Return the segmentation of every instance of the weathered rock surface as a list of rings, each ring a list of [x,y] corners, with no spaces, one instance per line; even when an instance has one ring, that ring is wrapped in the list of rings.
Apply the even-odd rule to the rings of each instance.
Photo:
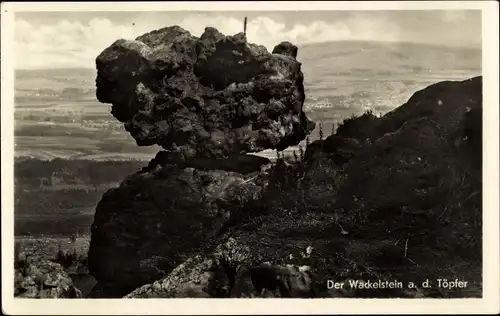
[[[257,264],[259,256],[255,257],[251,252],[250,247],[243,245],[234,239],[230,238],[227,242],[217,247],[214,252],[207,256],[196,255],[177,267],[165,278],[139,288],[124,297],[127,298],[155,298],[232,297],[236,298],[265,297],[313,297],[314,295],[309,267],[305,266],[285,265],[272,264],[268,262]]]
[[[159,158],[142,171],[126,178],[120,186],[105,193],[96,210],[89,253],[89,267],[92,274],[109,295],[124,295],[140,285],[152,282],[165,276],[211,238],[217,235],[227,222],[244,215],[238,214],[244,206],[258,199],[266,186],[266,174],[258,172],[244,174],[220,170],[212,170],[206,171],[170,164]]]
[[[95,60],[98,72],[96,94],[100,102],[112,104],[112,114],[122,122],[141,147],[157,144],[170,151],[179,152],[185,157],[226,158],[231,155],[262,151],[269,148],[281,150],[299,143],[316,125],[307,119],[302,109],[305,98],[301,65],[296,59],[297,48],[290,43],[281,43],[271,55],[264,47],[249,43],[242,33],[227,37],[213,28],[207,28],[201,37],[197,38],[178,26],[172,26],[145,34],[133,41],[119,40],[103,51]]]
[[[15,296],[23,298],[82,298],[82,293],[73,284],[71,279],[60,264],[41,258],[29,256],[25,259],[26,261],[23,267],[15,271]]]

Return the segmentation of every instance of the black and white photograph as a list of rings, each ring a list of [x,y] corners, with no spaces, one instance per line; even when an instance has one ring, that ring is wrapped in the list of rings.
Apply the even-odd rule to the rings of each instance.
[[[369,2],[341,7],[327,1],[293,10],[292,2],[269,2],[260,10],[258,1],[239,6],[237,2],[191,3],[141,7],[133,2],[104,6],[88,3],[82,10],[56,4],[31,10],[29,4],[2,3],[2,28],[9,23],[9,35],[2,29],[2,263],[3,294],[7,287],[15,306],[39,302],[105,302],[97,299],[123,299],[115,303],[162,300],[165,310],[177,299],[246,299],[271,304],[297,298],[303,304],[349,299],[428,299],[432,302],[493,297],[498,312],[498,274],[486,274],[487,261],[498,270],[498,159],[498,145],[498,87],[493,80],[493,102],[486,98],[487,80],[498,79],[498,57],[491,65],[485,42],[498,45],[498,37],[485,35],[485,11],[498,9],[498,3],[477,1],[464,8],[424,8],[424,1],[408,10],[403,0],[396,6],[382,2],[375,10]],[[225,300],[227,306],[242,300]]]

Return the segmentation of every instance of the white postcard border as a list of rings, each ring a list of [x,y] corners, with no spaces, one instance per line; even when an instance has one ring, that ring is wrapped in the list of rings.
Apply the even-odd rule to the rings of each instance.
[[[79,314],[92,315],[105,314],[114,315],[201,314],[334,314],[355,313],[359,314],[420,313],[424,314],[455,313],[499,313],[499,284],[499,97],[498,2],[494,1],[344,1],[334,2],[298,1],[294,2],[99,2],[56,3],[38,2],[1,3],[1,99],[2,211],[2,311],[6,314],[41,315],[64,315]],[[483,44],[483,206],[483,299],[362,299],[316,299],[312,300],[296,299],[96,299],[68,299],[44,300],[14,299],[13,294],[13,250],[14,246],[13,193],[14,104],[13,99],[14,69],[13,38],[14,12],[27,11],[180,11],[186,10],[201,11],[240,11],[353,10],[452,10],[470,9],[482,10]]]

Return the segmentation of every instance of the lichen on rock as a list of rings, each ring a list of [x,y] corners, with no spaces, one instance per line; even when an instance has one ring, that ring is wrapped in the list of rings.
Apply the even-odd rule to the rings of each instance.
[[[60,264],[34,256],[28,256],[25,260],[24,266],[20,269],[16,269],[14,282],[15,296],[22,298],[82,298],[82,293],[73,284],[71,279]]]

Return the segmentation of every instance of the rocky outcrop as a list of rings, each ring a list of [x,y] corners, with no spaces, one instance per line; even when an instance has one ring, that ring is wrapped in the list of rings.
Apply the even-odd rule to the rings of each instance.
[[[96,93],[100,102],[112,104],[112,114],[122,122],[140,146],[159,145],[165,148],[142,171],[126,178],[121,185],[105,194],[96,209],[89,255],[89,271],[99,282],[92,294],[97,297],[117,297],[125,294],[137,287],[165,277],[178,265],[194,255],[198,249],[236,223],[252,215],[251,204],[260,199],[269,179],[264,167],[270,163],[269,159],[247,154],[270,148],[281,150],[298,143],[313,129],[315,124],[307,119],[302,109],[305,98],[301,65],[296,59],[297,47],[288,42],[280,44],[271,55],[264,47],[248,43],[244,35],[225,36],[213,28],[207,28],[201,37],[197,38],[178,26],[172,26],[145,34],[133,41],[119,40],[103,51],[96,59],[97,72]]]
[[[262,151],[269,148],[281,150],[299,143],[316,125],[307,119],[302,109],[305,96],[300,62],[295,59],[297,48],[290,43],[281,44],[271,55],[264,47],[249,43],[242,33],[227,37],[213,28],[207,28],[201,37],[197,38],[178,26],[172,26],[142,35],[133,41],[119,40],[103,51],[96,59],[98,73],[96,94],[100,102],[112,104],[112,114],[125,125],[126,130],[132,135],[141,147],[157,144],[170,151],[180,153],[188,159],[198,157],[223,159],[231,155]]]
[[[312,144],[306,151],[304,178],[310,178],[311,174],[317,176],[305,188],[294,193],[293,203],[300,205],[316,205],[318,212],[330,213],[334,219],[332,225],[350,240],[337,253],[356,262],[361,266],[373,269],[405,269],[404,273],[390,272],[401,279],[419,280],[460,274],[479,283],[481,278],[480,270],[469,270],[453,271],[455,265],[474,262],[481,267],[482,191],[481,175],[482,117],[482,76],[462,81],[448,81],[437,83],[417,92],[403,105],[381,117],[376,117],[369,113],[348,120],[338,128],[336,135]],[[322,196],[322,202],[307,192],[312,189]],[[349,247],[360,249],[366,246],[366,253],[350,252]],[[439,264],[430,263],[433,259],[440,256]],[[326,173],[330,174],[328,182],[321,175]],[[336,246],[325,246],[322,250],[327,251]],[[442,292],[427,295],[444,295]]]
[[[124,297],[127,298],[157,298],[230,297],[234,298],[267,297],[314,297],[313,283],[307,266],[285,265],[272,264],[268,262],[258,264],[259,253],[252,254],[251,248],[240,243],[231,237],[227,242],[217,247],[214,252],[207,256],[197,255],[189,259],[177,267],[165,278],[139,288]]]
[[[406,123],[420,119],[425,118],[439,130],[438,134],[452,149],[466,153],[475,153],[470,157],[470,162],[479,166],[481,161],[482,131],[481,125],[482,121],[482,77],[476,77],[463,81],[445,81],[437,83],[418,91],[404,104],[381,117],[376,116],[370,112],[344,120],[334,135],[311,145],[306,156],[314,156],[318,153],[328,153],[331,157],[335,156],[340,165],[354,157],[355,152],[359,152],[360,145],[372,143],[382,137],[400,130]]]
[[[451,138],[467,136],[463,133],[470,133],[481,130],[478,125],[465,128],[466,120],[470,121],[469,117],[481,117],[482,109],[482,77],[476,77],[462,81],[444,81],[429,86],[417,92],[404,104],[379,118],[369,112],[357,117],[347,119],[337,128],[336,136],[354,138],[364,142],[367,138],[373,141],[381,137],[385,134],[394,132],[403,126],[406,122],[425,117],[437,124],[443,135]],[[477,143],[480,135],[471,135],[469,141]],[[472,124],[477,124],[481,121],[477,121]]]
[[[266,186],[266,175],[256,172],[245,175],[239,173],[220,170],[205,171],[192,168],[183,168],[170,164],[165,164],[155,161],[150,170],[146,169],[125,179],[120,186],[107,192],[97,206],[93,227],[89,255],[89,265],[91,274],[102,284],[112,284],[119,292],[124,291],[123,295],[135,288],[163,277],[221,230],[225,223],[239,216],[238,212],[247,204],[258,199],[262,191]]]
[[[339,189],[339,198],[334,206],[340,210],[339,214],[344,220],[346,229],[364,235],[370,234],[375,236],[390,232],[396,238],[415,234],[424,236],[428,245],[441,243],[435,239],[443,233],[445,226],[453,222],[457,225],[466,225],[458,229],[467,231],[466,235],[473,236],[480,231],[482,210],[481,205],[481,184],[482,82],[481,76],[460,82],[442,82],[428,87],[414,94],[407,103],[382,117],[371,121],[364,128],[372,131],[373,144],[365,145],[364,150],[358,150],[356,156],[343,166],[346,180]],[[460,220],[456,221],[452,218],[459,215]]]
[[[60,264],[44,259],[32,256],[28,256],[25,260],[23,267],[16,269],[15,273],[14,296],[22,298],[82,298],[82,293],[73,284],[71,279]]]

